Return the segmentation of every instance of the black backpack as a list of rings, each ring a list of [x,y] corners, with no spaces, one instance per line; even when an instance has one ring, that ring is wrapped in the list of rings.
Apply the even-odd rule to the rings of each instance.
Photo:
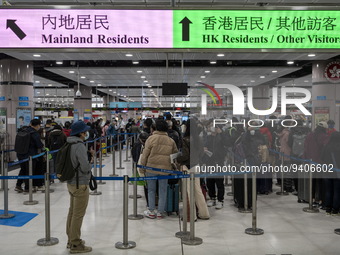
[[[50,134],[50,150],[56,150],[60,149],[63,145],[64,143],[63,136],[61,135],[56,135]]]
[[[55,165],[57,178],[62,182],[72,180],[76,174],[77,182],[77,189],[78,187],[79,178],[78,169],[80,165],[80,164],[75,168],[73,167],[70,155],[71,149],[71,147],[73,144],[66,142],[60,149],[57,154],[56,163],[56,167]]]
[[[21,154],[23,155],[28,154],[30,145],[31,135],[35,131],[30,131],[28,127],[26,128],[22,128],[17,134],[15,140],[15,144],[14,149],[17,154]]]

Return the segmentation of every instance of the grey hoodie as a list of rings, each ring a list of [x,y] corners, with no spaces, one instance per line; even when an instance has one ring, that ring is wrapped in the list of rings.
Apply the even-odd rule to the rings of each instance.
[[[67,142],[73,144],[71,147],[71,159],[73,167],[76,168],[80,163],[80,167],[78,168],[79,176],[79,185],[88,185],[91,175],[91,169],[92,167],[88,160],[86,147],[83,143],[83,140],[78,137],[74,136],[71,136],[67,138]],[[76,175],[72,180],[66,182],[69,184],[76,184]]]

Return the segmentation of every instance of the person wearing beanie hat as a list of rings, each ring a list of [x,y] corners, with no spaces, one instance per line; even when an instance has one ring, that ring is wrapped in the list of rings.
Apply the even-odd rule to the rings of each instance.
[[[66,226],[66,231],[68,238],[67,248],[70,248],[70,253],[83,253],[92,251],[92,247],[85,246],[85,242],[81,238],[81,227],[88,203],[89,199],[89,183],[91,176],[91,164],[88,160],[87,151],[83,142],[86,140],[89,135],[88,130],[91,128],[82,121],[78,121],[71,125],[70,137],[67,138],[67,143],[72,144],[70,148],[70,155],[72,164],[75,169],[78,168],[78,186],[76,176],[71,180],[67,181],[67,186],[70,197],[70,204]]]

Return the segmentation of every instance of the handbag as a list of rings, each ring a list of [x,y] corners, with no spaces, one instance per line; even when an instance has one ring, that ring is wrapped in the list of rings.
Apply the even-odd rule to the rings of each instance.
[[[91,175],[89,183],[90,190],[92,190],[92,191],[97,189],[97,182],[92,173],[91,171]]]

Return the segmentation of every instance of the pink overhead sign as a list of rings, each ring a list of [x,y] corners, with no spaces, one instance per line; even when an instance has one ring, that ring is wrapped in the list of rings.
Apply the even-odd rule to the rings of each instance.
[[[172,10],[87,10],[31,9],[0,9],[0,48],[171,48],[173,45],[173,33]]]

